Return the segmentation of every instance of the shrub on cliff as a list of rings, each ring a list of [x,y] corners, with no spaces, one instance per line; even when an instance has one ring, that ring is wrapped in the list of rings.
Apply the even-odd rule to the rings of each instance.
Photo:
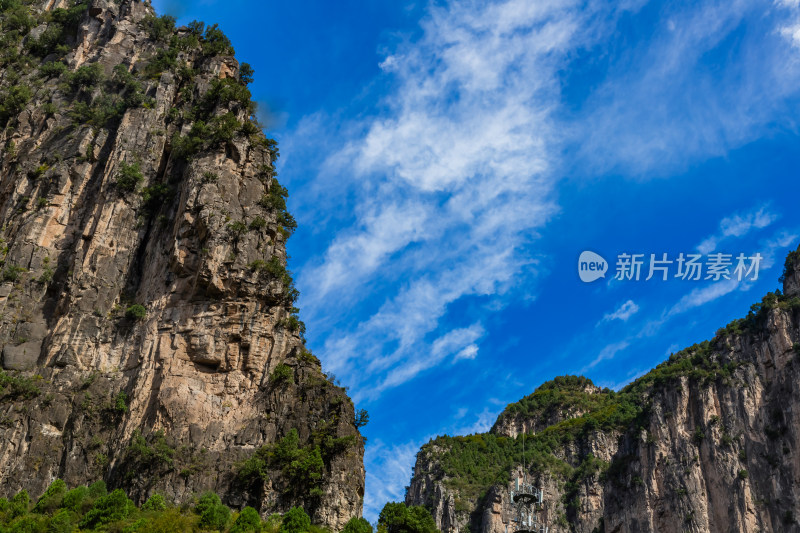
[[[37,39],[32,39],[27,42],[28,49],[33,55],[44,57],[54,52],[63,56],[69,51],[70,47],[66,45],[68,37],[74,35],[81,20],[88,7],[88,2],[80,2],[69,8],[55,8],[50,13],[50,20],[45,31]]]
[[[144,319],[147,313],[146,308],[140,304],[135,304],[130,306],[126,309],[125,316],[130,320],[138,321]]]
[[[254,105],[251,100],[252,96],[249,90],[244,86],[229,78],[224,79],[215,79],[211,81],[210,87],[199,103],[196,111],[206,114],[211,114],[217,106],[231,107],[232,103],[236,107],[252,112],[254,109]]]
[[[272,483],[277,486],[281,481],[283,485],[282,491],[286,494],[301,498],[315,498],[321,496],[320,486],[325,468],[320,445],[310,444],[300,447],[298,431],[293,428],[290,432],[276,443],[271,445],[262,446],[248,459],[237,464],[237,472],[239,480],[247,485],[268,480],[268,471],[277,471],[281,472],[281,478]]]
[[[230,40],[228,38],[222,31],[216,23],[207,27],[203,36],[202,45],[203,53],[208,56],[225,55],[234,55],[234,50]]]
[[[171,36],[175,28],[176,19],[169,15],[165,15],[158,17],[154,15],[148,15],[140,22],[140,26],[147,31],[150,38],[155,41],[163,40]]]
[[[355,424],[356,428],[360,428],[366,426],[369,421],[369,415],[367,409],[360,409],[355,415]]]
[[[175,454],[175,450],[167,441],[167,437],[163,430],[152,432],[147,440],[139,430],[135,430],[127,450],[129,457],[143,466],[149,466],[162,465],[171,466],[173,463],[173,458]]]
[[[0,92],[0,125],[5,125],[9,119],[18,115],[30,100],[32,96],[32,90],[28,87],[24,85],[15,85],[6,90]]]
[[[127,164],[123,160],[120,164],[120,169],[117,175],[116,185],[119,190],[125,192],[131,192],[135,191],[138,185],[143,181],[144,177],[141,171],[138,163]]]
[[[277,365],[273,371],[270,376],[270,382],[275,384],[284,383],[294,383],[293,374],[292,368],[285,364],[281,363],[282,364]]]
[[[790,276],[794,269],[794,264],[800,257],[800,250],[796,250],[789,253],[786,258],[784,263],[784,267],[781,275],[779,279],[779,283],[783,283],[788,276]]]
[[[101,82],[104,78],[102,66],[98,63],[91,63],[93,64],[83,65],[70,74],[68,78],[68,83],[74,91],[93,88]]]
[[[0,400],[11,399],[30,399],[40,395],[40,390],[36,384],[36,378],[32,378],[23,376],[13,376],[8,374],[4,371],[0,369]]]

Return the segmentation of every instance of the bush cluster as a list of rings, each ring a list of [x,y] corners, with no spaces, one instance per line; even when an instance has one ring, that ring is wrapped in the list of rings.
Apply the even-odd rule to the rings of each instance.
[[[313,525],[307,513],[300,507],[293,508],[282,516],[274,515],[264,522],[255,508],[247,507],[236,513],[222,503],[218,495],[210,491],[199,496],[193,505],[179,507],[168,503],[162,495],[154,494],[138,508],[120,488],[109,492],[103,481],[69,490],[63,480],[55,479],[38,500],[33,501],[24,489],[9,500],[0,497],[0,530],[18,533],[69,533],[77,531],[114,531],[128,533],[142,533],[155,531],[188,533],[198,531],[237,533],[331,533],[324,529]],[[342,530],[347,533],[372,533],[372,528],[364,519],[352,518]]]
[[[0,369],[0,402],[9,400],[26,399],[34,398],[40,394],[40,390],[36,383],[41,377],[28,377],[10,374],[5,371]]]
[[[117,175],[116,185],[119,190],[126,193],[135,191],[139,184],[143,181],[144,177],[137,162],[129,164],[124,161],[120,163],[120,169]]]
[[[32,91],[28,86],[22,85],[15,85],[6,90],[0,91],[0,125],[6,125],[10,118],[14,117],[20,113],[25,107],[32,97]]]
[[[250,458],[240,463],[237,469],[239,480],[247,484],[261,483],[269,478],[270,472],[280,473],[284,494],[296,497],[318,497],[322,495],[322,477],[325,467],[319,445],[309,444],[305,446],[300,446],[300,439],[296,429],[292,429],[289,433],[276,443],[259,448]]]
[[[385,505],[379,516],[378,527],[378,531],[382,533],[438,533],[432,515],[426,508],[419,506],[408,506],[404,503],[398,503],[390,502]]]
[[[88,2],[80,2],[69,8],[58,8],[50,11],[45,31],[37,39],[31,39],[27,44],[28,50],[34,55],[43,58],[54,53],[62,58],[71,48],[67,43],[73,38],[80,22],[88,8]]]

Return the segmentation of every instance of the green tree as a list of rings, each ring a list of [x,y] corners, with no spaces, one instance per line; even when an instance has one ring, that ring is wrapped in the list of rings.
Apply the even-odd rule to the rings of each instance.
[[[355,424],[356,428],[360,428],[366,426],[369,421],[369,415],[366,409],[360,409],[355,416]]]
[[[75,70],[69,77],[69,83],[74,90],[77,91],[83,89],[91,89],[103,81],[104,77],[102,66],[98,63],[93,63],[91,64],[82,66]]]
[[[161,511],[165,510],[167,506],[165,500],[163,496],[159,494],[154,494],[149,497],[147,501],[142,505],[141,509],[144,511]]]
[[[311,526],[310,518],[303,508],[299,507],[294,507],[284,515],[281,525],[279,529],[279,533],[304,533],[309,531]]]
[[[5,91],[0,91],[0,124],[6,124],[9,119],[19,114],[25,107],[32,96],[32,92],[29,87],[21,85],[16,85]]]
[[[30,507],[30,498],[28,492],[24,489],[20,491],[10,500],[9,513],[10,518],[15,518],[27,514]]]
[[[128,319],[136,321],[144,319],[146,316],[147,312],[145,307],[139,304],[134,304],[126,309],[125,315]]]
[[[380,514],[378,523],[379,531],[383,530],[389,533],[438,533],[434,520],[429,511],[423,507],[419,506],[412,506],[408,507],[403,503],[390,502],[386,504]]]
[[[208,509],[216,505],[220,505],[221,501],[219,497],[216,493],[208,491],[201,495],[197,502],[194,509],[195,513],[201,515]]]
[[[64,496],[61,503],[61,508],[78,513],[81,511],[82,504],[87,498],[89,490],[86,486],[80,486],[68,491]]]
[[[142,27],[147,30],[151,39],[155,41],[166,39],[167,37],[171,36],[175,28],[176,19],[172,16],[168,15],[164,15],[160,17],[156,17],[155,15],[146,16],[141,23]]]
[[[62,509],[54,515],[50,520],[47,529],[47,533],[72,533],[75,529],[75,525],[73,522],[72,513],[66,509]]]
[[[200,515],[200,526],[206,529],[224,531],[227,524],[230,518],[230,509],[226,506],[222,504],[218,504],[208,508]]]
[[[243,61],[240,66],[239,76],[239,80],[242,84],[247,85],[251,84],[254,80],[254,76],[255,72],[251,65]]]
[[[33,509],[33,512],[41,514],[48,514],[61,506],[63,498],[67,492],[67,488],[65,482],[60,479],[55,479],[50,485],[44,493],[39,499]]]
[[[341,533],[373,533],[373,528],[371,524],[365,519],[360,517],[352,517],[345,525]]]
[[[313,446],[299,447],[299,436],[297,430],[293,428],[285,437],[278,442],[273,451],[272,456],[275,462],[280,466],[284,477],[288,483],[288,491],[297,494],[306,493],[311,496],[318,496],[321,492],[320,485],[324,469],[324,465],[319,446]]]
[[[219,28],[217,24],[213,24],[213,25],[206,27],[203,42],[203,53],[208,56],[225,55],[233,55],[234,51],[231,42]]]
[[[258,513],[254,508],[247,506],[242,510],[231,528],[229,533],[242,533],[259,532],[261,529],[261,519]]]
[[[135,509],[135,506],[122,489],[117,489],[112,492],[99,498],[91,510],[85,514],[80,523],[81,529],[88,529],[114,521],[126,519]]]
[[[199,499],[194,511],[200,515],[200,526],[206,529],[212,529],[223,530],[229,521],[230,513],[230,509],[226,506],[222,504],[218,495],[212,492],[205,492]]]

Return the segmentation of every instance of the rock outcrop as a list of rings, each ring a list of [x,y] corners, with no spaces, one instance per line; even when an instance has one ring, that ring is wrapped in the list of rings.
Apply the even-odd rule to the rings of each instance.
[[[0,381],[0,495],[9,496],[24,487],[35,497],[56,477],[73,486],[103,479],[141,501],[154,491],[181,502],[203,491],[216,490],[230,506],[253,505],[264,514],[303,504],[317,523],[336,529],[361,512],[364,485],[363,444],[355,423],[354,408],[345,391],[326,378],[317,359],[304,348],[301,323],[292,304],[297,296],[286,268],[286,239],[295,226],[285,207],[286,192],[274,178],[277,149],[255,123],[247,83],[252,73],[235,61],[228,39],[215,27],[174,28],[172,19],[156,17],[147,2],[98,0],[76,5],[68,0],[39,0],[34,4],[3,2],[0,72],[0,223],[2,230],[0,289],[0,338],[3,371]],[[312,457],[306,473],[256,456],[295,434],[294,452]]]
[[[542,516],[552,532],[571,531],[582,533],[664,531],[729,532],[783,532],[800,530],[800,349],[800,252],[794,252],[787,258],[782,291],[768,294],[747,316],[719,330],[714,339],[683,350],[618,393],[585,385],[585,378],[566,377],[547,383],[530,396],[506,408],[489,434],[437,438],[420,449],[405,503],[431,509],[442,532],[503,533],[514,530],[514,512],[508,496],[513,480],[522,476],[521,430],[528,432],[526,448],[527,477],[543,489],[546,503]]]

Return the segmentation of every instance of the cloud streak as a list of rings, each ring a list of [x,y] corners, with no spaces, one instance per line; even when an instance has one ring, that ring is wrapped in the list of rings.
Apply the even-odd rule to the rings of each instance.
[[[707,254],[717,250],[719,244],[730,238],[739,238],[744,236],[754,230],[762,229],[768,226],[777,219],[776,215],[768,211],[766,207],[761,207],[742,214],[737,214],[724,218],[720,223],[720,230],[717,234],[710,236],[705,239],[697,246],[697,250],[702,254]]]
[[[628,48],[613,42],[621,12],[635,17],[643,2],[618,3],[508,0],[493,2],[455,2],[432,5],[420,25],[420,37],[402,42],[380,62],[383,75],[378,85],[389,90],[374,109],[346,122],[319,114],[308,118],[283,146],[302,149],[318,162],[317,174],[298,192],[301,224],[330,224],[323,250],[300,269],[303,313],[322,348],[326,365],[352,385],[356,400],[371,399],[443,364],[460,364],[481,356],[481,344],[489,329],[480,313],[455,316],[453,311],[466,301],[485,301],[496,312],[512,301],[533,298],[545,263],[534,245],[559,211],[557,189],[566,172],[589,176],[620,170],[633,179],[661,175],[682,165],[721,154],[752,139],[784,120],[787,100],[797,94],[800,71],[794,63],[780,60],[793,45],[780,33],[787,19],[764,13],[762,3],[742,0],[666,7],[649,40]],[[575,59],[589,50],[608,57],[604,74],[586,83],[593,88],[567,110],[564,91],[580,67]],[[768,225],[774,218],[766,208],[723,220],[719,232],[700,243],[702,250]],[[693,293],[675,307],[677,313],[722,296],[729,287],[718,285]],[[722,44],[744,24],[753,25],[731,58],[713,56]],[[637,309],[633,302],[602,319],[627,321]],[[336,202],[347,204],[346,214],[328,218]],[[324,158],[312,145],[323,136]],[[330,301],[340,305],[342,314],[331,313]],[[718,71],[709,72],[708,61],[719,65]],[[304,156],[288,148],[289,159]]]
[[[558,180],[551,170],[558,135],[550,115],[560,99],[557,73],[581,26],[575,4],[568,2],[528,2],[518,0],[495,3],[455,3],[433,8],[422,24],[423,38],[402,46],[380,64],[396,88],[384,102],[388,112],[368,119],[357,130],[364,133],[347,141],[325,164],[332,169],[347,160],[355,173],[347,186],[352,188],[357,221],[337,233],[318,263],[304,268],[300,283],[312,313],[333,298],[362,305],[352,294],[361,287],[377,285],[387,299],[364,306],[369,317],[354,327],[331,332],[325,345],[326,361],[336,372],[353,376],[357,361],[370,361],[358,378],[378,383],[360,394],[372,397],[446,361],[468,360],[480,356],[478,341],[484,329],[481,323],[457,326],[449,334],[439,328],[451,305],[465,298],[483,296],[503,299],[513,287],[536,276],[539,258],[530,249],[540,230],[557,211],[553,190]]]
[[[400,444],[388,445],[380,441],[370,443],[365,452],[366,478],[366,487],[364,505],[364,517],[372,523],[376,522],[379,513],[385,503],[393,501],[404,501],[405,495],[405,487],[409,481],[412,468],[414,464],[418,450],[425,441],[412,441]]]
[[[767,130],[795,127],[792,100],[798,94],[799,66],[790,49],[798,26],[786,25],[786,9],[771,10],[765,1],[726,0],[661,6],[658,21],[650,28],[652,39],[613,55],[606,76],[585,100],[573,126],[580,164],[599,172],[619,171],[641,179],[667,175],[709,157],[720,156],[759,137]],[[792,12],[797,14],[796,1],[781,2],[790,5]],[[736,47],[727,46],[726,39],[737,39]]]
[[[639,306],[631,300],[627,300],[614,311],[610,313],[605,314],[598,325],[604,322],[608,322],[614,320],[619,320],[623,322],[627,321],[628,319],[639,311]]]

